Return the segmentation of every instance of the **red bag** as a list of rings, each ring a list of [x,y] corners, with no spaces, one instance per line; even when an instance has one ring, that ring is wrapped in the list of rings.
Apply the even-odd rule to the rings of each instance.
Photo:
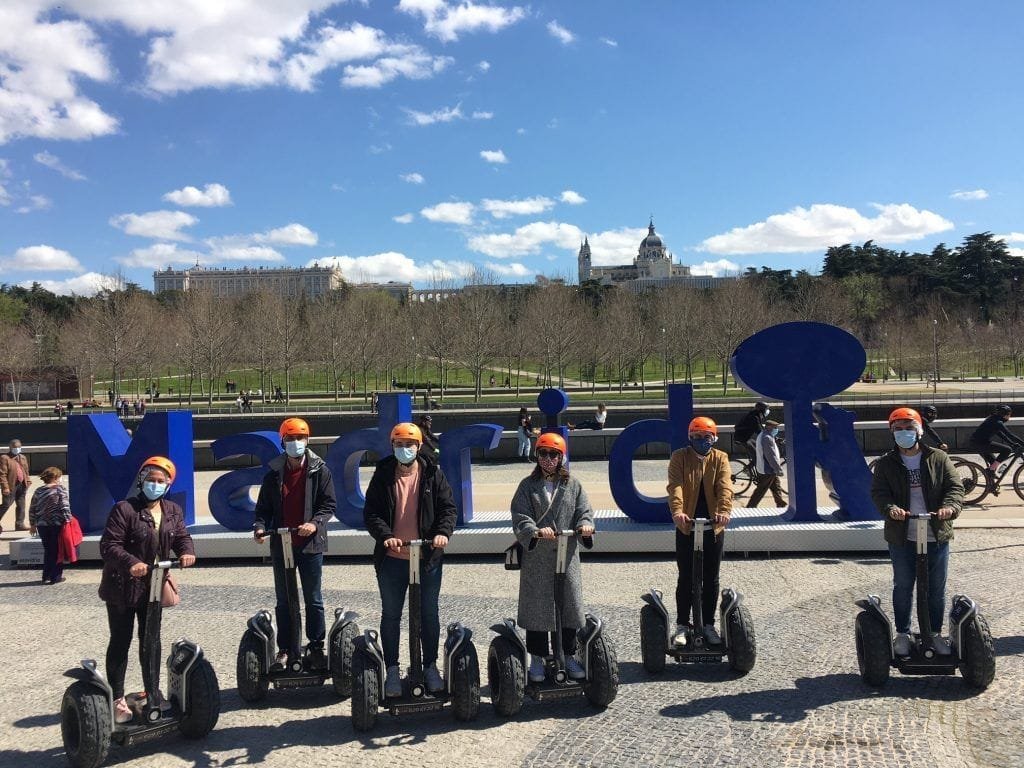
[[[177,606],[180,602],[180,595],[177,587],[169,572],[162,585],[161,600],[162,607],[167,608]]]

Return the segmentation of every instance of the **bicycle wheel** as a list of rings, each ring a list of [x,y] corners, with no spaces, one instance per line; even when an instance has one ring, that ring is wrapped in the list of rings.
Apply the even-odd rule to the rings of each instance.
[[[1012,483],[1015,491],[1022,500],[1024,500],[1024,462],[1016,471],[1013,477]]]
[[[953,462],[964,488],[964,503],[972,505],[979,504],[988,494],[990,490],[983,467],[978,463],[962,458],[954,458]]]
[[[734,496],[741,496],[749,490],[753,482],[752,472],[750,464],[737,459],[730,459],[730,471],[733,487]]]

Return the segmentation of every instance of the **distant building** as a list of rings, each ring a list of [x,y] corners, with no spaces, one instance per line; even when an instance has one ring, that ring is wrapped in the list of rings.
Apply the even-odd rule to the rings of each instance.
[[[722,281],[734,279],[730,277],[692,276],[689,266],[675,263],[672,256],[657,233],[651,218],[647,235],[640,243],[637,255],[631,264],[611,266],[593,266],[589,238],[585,238],[578,254],[578,271],[580,284],[593,280],[605,285],[616,285],[634,292],[677,285],[688,285],[701,288],[709,288]]]
[[[414,291],[412,284],[393,281],[389,281],[385,283],[367,283],[349,284],[348,286],[351,290],[369,292],[378,291],[386,293],[394,298],[402,304],[408,303],[412,298]]]
[[[308,298],[314,298],[344,285],[342,271],[336,267],[267,267],[209,268],[197,266],[182,270],[169,269],[154,272],[154,293],[172,290],[186,291],[193,290],[205,290],[218,297],[236,296],[263,290],[288,298],[297,298],[304,295]]]

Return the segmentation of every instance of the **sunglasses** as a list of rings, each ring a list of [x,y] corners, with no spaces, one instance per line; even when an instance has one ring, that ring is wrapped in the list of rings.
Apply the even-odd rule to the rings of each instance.
[[[561,456],[561,453],[553,450],[542,449],[535,452],[537,456],[543,458],[557,458]]]

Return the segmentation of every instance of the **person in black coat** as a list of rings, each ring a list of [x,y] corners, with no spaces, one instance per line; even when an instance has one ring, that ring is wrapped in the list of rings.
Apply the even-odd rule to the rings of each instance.
[[[1024,442],[1005,426],[1012,416],[1012,409],[1009,405],[1001,404],[994,409],[993,414],[986,418],[970,437],[970,447],[981,455],[986,463],[985,471],[990,481],[994,481],[1000,464],[1016,451],[1024,450]],[[998,496],[998,485],[994,493]]]
[[[401,542],[417,539],[429,540],[430,546],[423,548],[421,563],[421,637],[425,683],[432,693],[443,691],[444,684],[436,665],[440,634],[438,603],[441,583],[443,554],[457,522],[457,511],[448,481],[437,463],[419,454],[424,440],[420,428],[413,423],[400,423],[391,431],[392,455],[379,461],[366,491],[364,517],[366,528],[376,542],[373,557],[382,603],[382,614],[380,632],[386,668],[385,693],[388,697],[400,696],[402,691],[398,660],[401,620],[408,583],[409,551]]]

